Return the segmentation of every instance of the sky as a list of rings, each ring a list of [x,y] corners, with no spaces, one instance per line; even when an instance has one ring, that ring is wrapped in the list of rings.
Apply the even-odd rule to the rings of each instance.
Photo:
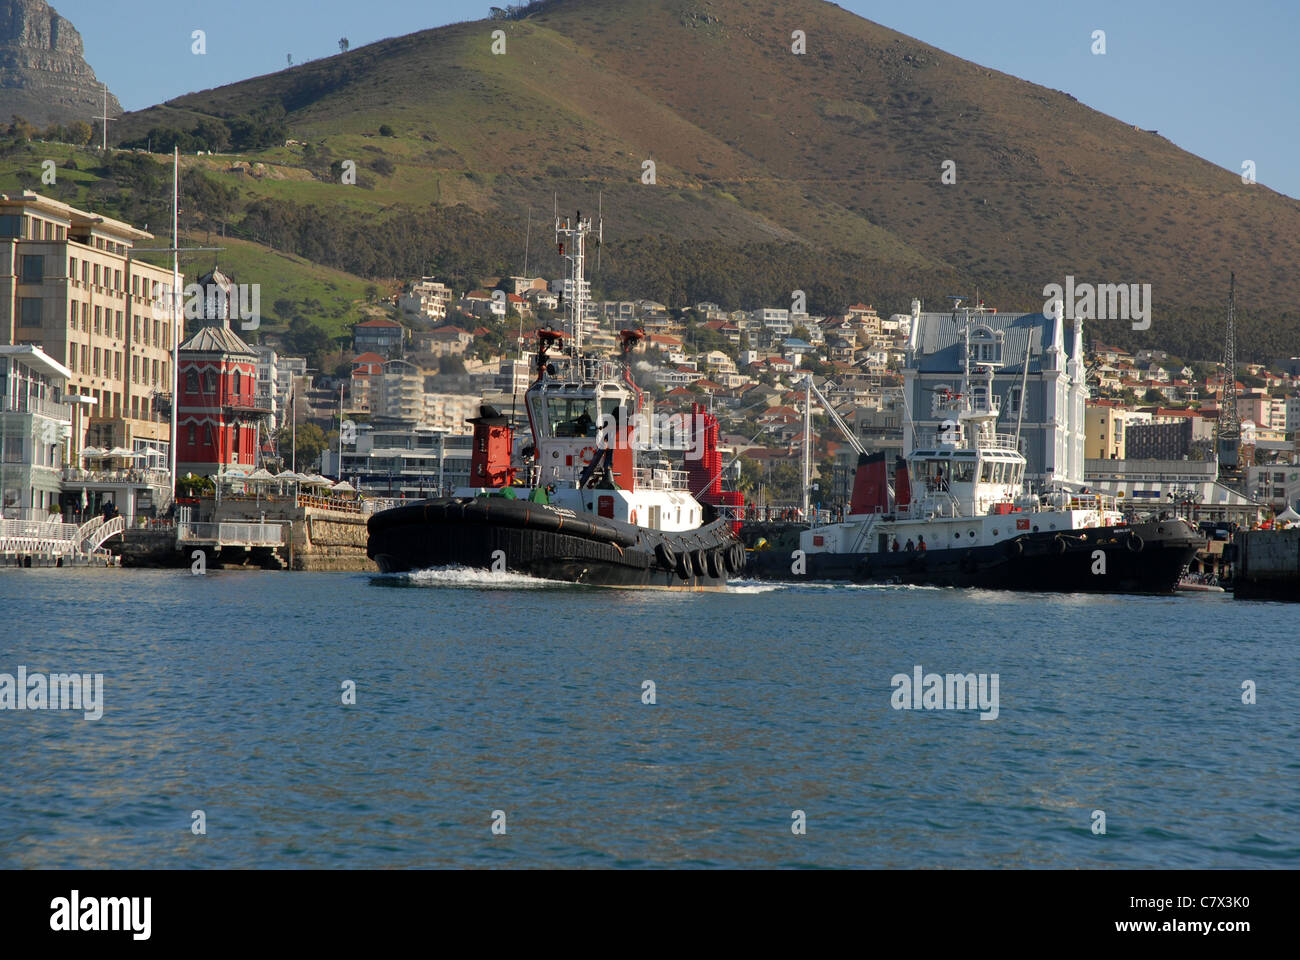
[[[1179,146],[1237,174],[1251,161],[1258,182],[1300,199],[1300,59],[1293,48],[1300,37],[1300,0],[1252,0],[1246,4],[1205,0],[905,0],[842,0],[839,6],[963,58],[1072,95],[1093,108],[1144,129],[1154,129]],[[352,47],[458,21],[483,19],[492,3],[482,0],[123,0],[52,0],[52,5],[82,32],[89,64],[130,111],[185,94],[285,68],[288,54],[297,63],[338,53],[338,38],[347,37]],[[205,30],[207,55],[194,56],[192,32]],[[1094,55],[1093,32],[1105,31],[1105,55]]]

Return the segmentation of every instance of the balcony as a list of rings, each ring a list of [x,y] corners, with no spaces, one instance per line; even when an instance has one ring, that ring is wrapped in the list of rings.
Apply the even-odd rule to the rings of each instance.
[[[52,419],[71,422],[71,404],[40,398],[34,398],[28,395],[21,395],[16,398],[0,397],[0,412],[27,413],[44,416]]]

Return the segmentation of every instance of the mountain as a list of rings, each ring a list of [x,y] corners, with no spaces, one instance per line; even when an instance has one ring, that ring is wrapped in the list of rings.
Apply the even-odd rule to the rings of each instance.
[[[602,190],[608,240],[597,285],[677,303],[708,298],[738,307],[778,301],[804,288],[813,308],[835,309],[862,297],[900,309],[911,295],[984,294],[1004,309],[1040,309],[1049,283],[1151,283],[1154,306],[1151,329],[1137,334],[1128,323],[1093,323],[1092,332],[1132,345],[1155,344],[1215,355],[1228,273],[1236,270],[1246,349],[1290,353],[1300,321],[1300,203],[1179,149],[1167,139],[1097,112],[1069,96],[969,62],[817,0],[550,0],[512,18],[458,24],[392,39],[262,77],[182,97],[127,117],[114,133],[127,142],[160,144],[168,131],[228,130],[252,145],[250,129],[281,130],[307,145],[265,147],[256,155],[283,172],[256,182],[214,166],[213,175],[239,180],[249,235],[362,275],[399,276],[449,266],[449,252],[472,231],[484,255],[465,269],[522,271],[526,210],[533,210],[532,251],[542,248],[554,195],[563,210],[593,210]],[[338,172],[347,159],[362,173],[356,188],[340,185]],[[546,252],[533,254],[529,269],[554,268]],[[806,54],[792,53],[793,31],[806,35]],[[503,31],[505,53],[492,53],[495,30]],[[655,184],[642,182],[646,161],[655,163]],[[955,184],[941,181],[946,161],[953,161]]]
[[[14,114],[37,126],[70,125],[79,121],[88,123],[104,109],[103,88],[84,59],[82,38],[70,21],[61,16],[43,0],[0,0],[0,118],[7,122]],[[109,117],[121,114],[121,104],[110,94],[108,98]]]

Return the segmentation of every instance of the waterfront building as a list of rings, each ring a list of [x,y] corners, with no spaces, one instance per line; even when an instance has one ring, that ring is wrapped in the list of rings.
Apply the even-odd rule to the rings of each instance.
[[[64,395],[72,372],[35,345],[0,345],[0,520],[44,520],[61,511],[63,457],[73,428],[73,406]]]
[[[355,443],[343,445],[341,473],[338,468],[339,456],[335,449],[322,453],[322,471],[329,475],[341,475],[367,495],[394,498],[418,498],[438,496],[470,484],[473,435],[449,436],[441,431],[422,426],[413,420],[383,420],[357,425]]]
[[[1218,466],[1214,461],[1178,460],[1105,460],[1086,461],[1084,480],[1093,492],[1116,497],[1124,507],[1142,514],[1177,513],[1198,520],[1225,520],[1249,525],[1259,519],[1264,505],[1217,480]]]
[[[998,431],[1012,437],[1026,459],[1026,480],[1040,486],[1050,482],[1082,482],[1084,474],[1085,446],[1085,401],[1089,393],[1085,378],[1082,321],[1050,318],[1041,313],[1014,314],[972,311],[970,315],[970,361],[973,372],[979,363],[993,367],[993,400],[1000,400],[1001,414]],[[904,428],[904,454],[933,441],[944,427],[942,397],[959,391],[966,360],[966,315],[919,311],[916,304],[904,358],[904,392],[909,415]],[[986,388],[981,383],[974,386],[977,402]]]
[[[202,325],[179,349],[178,475],[218,476],[232,469],[250,471],[257,468],[260,436],[265,418],[270,412],[257,398],[257,353],[225,324]]]
[[[83,398],[88,417],[79,418],[65,454],[74,462],[83,445],[127,450],[136,461],[165,465],[170,445],[172,374],[171,270],[137,259],[137,246],[157,246],[151,233],[32,192],[0,195],[0,344],[33,344],[69,371],[67,394]]]

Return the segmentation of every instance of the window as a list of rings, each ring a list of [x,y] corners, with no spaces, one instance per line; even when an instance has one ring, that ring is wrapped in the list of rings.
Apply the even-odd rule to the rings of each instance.
[[[94,333],[97,335],[101,333],[102,308],[98,305],[94,307]]]
[[[67,364],[70,371],[76,371],[77,367],[78,345],[74,342],[68,344]]]
[[[89,303],[82,303],[81,308],[81,329],[84,334],[89,332]]]
[[[98,376],[100,372],[100,365],[101,349],[96,346],[93,350],[93,357],[92,370],[94,375]]]
[[[210,393],[215,391],[217,387],[217,379],[214,372],[210,369],[204,372],[204,391]]]
[[[132,286],[131,291],[133,296],[138,296],[139,292],[139,276],[132,276]]]
[[[186,375],[186,390],[191,393],[195,393],[199,391],[199,377],[197,373],[194,369],[188,369]]]
[[[241,372],[237,369],[233,372],[232,385],[232,391],[235,396],[238,396],[241,392]]]
[[[193,446],[196,440],[196,430],[194,425],[190,424],[187,429],[187,441],[188,445]]]
[[[156,360],[151,360],[151,371],[152,385],[157,386],[159,382],[159,362]]]
[[[133,322],[132,337],[133,341],[138,343],[140,339],[140,328],[141,324],[139,315],[135,315],[133,318]]]
[[[70,301],[70,316],[69,325],[71,329],[75,330],[77,326],[77,322],[79,311],[78,305],[76,301]]]
[[[77,258],[73,257],[69,258],[68,276],[69,280],[75,281],[77,272]]]
[[[97,263],[93,265],[93,282],[95,286],[100,286],[100,276],[101,266]]]
[[[123,331],[123,315],[122,311],[115,311],[115,335],[116,339],[122,339]]]
[[[21,276],[21,283],[42,283],[44,279],[44,255],[24,255],[20,258]]]
[[[120,269],[114,269],[114,288],[117,292],[122,290],[122,275]]]
[[[42,320],[42,300],[38,298],[19,298],[19,325],[29,327],[40,327]]]
[[[1021,408],[1022,394],[1022,388],[1019,386],[1012,386],[1008,393],[1007,412],[1013,414],[1018,414]]]
[[[0,237],[7,238],[22,238],[22,216],[11,214],[0,215]]]
[[[139,356],[132,356],[132,383],[139,383]]]
[[[153,342],[155,345],[160,343],[160,321],[156,319],[153,322]]]
[[[119,380],[121,379],[121,365],[122,355],[120,352],[114,351],[114,361],[113,365],[114,371],[114,379]]]

